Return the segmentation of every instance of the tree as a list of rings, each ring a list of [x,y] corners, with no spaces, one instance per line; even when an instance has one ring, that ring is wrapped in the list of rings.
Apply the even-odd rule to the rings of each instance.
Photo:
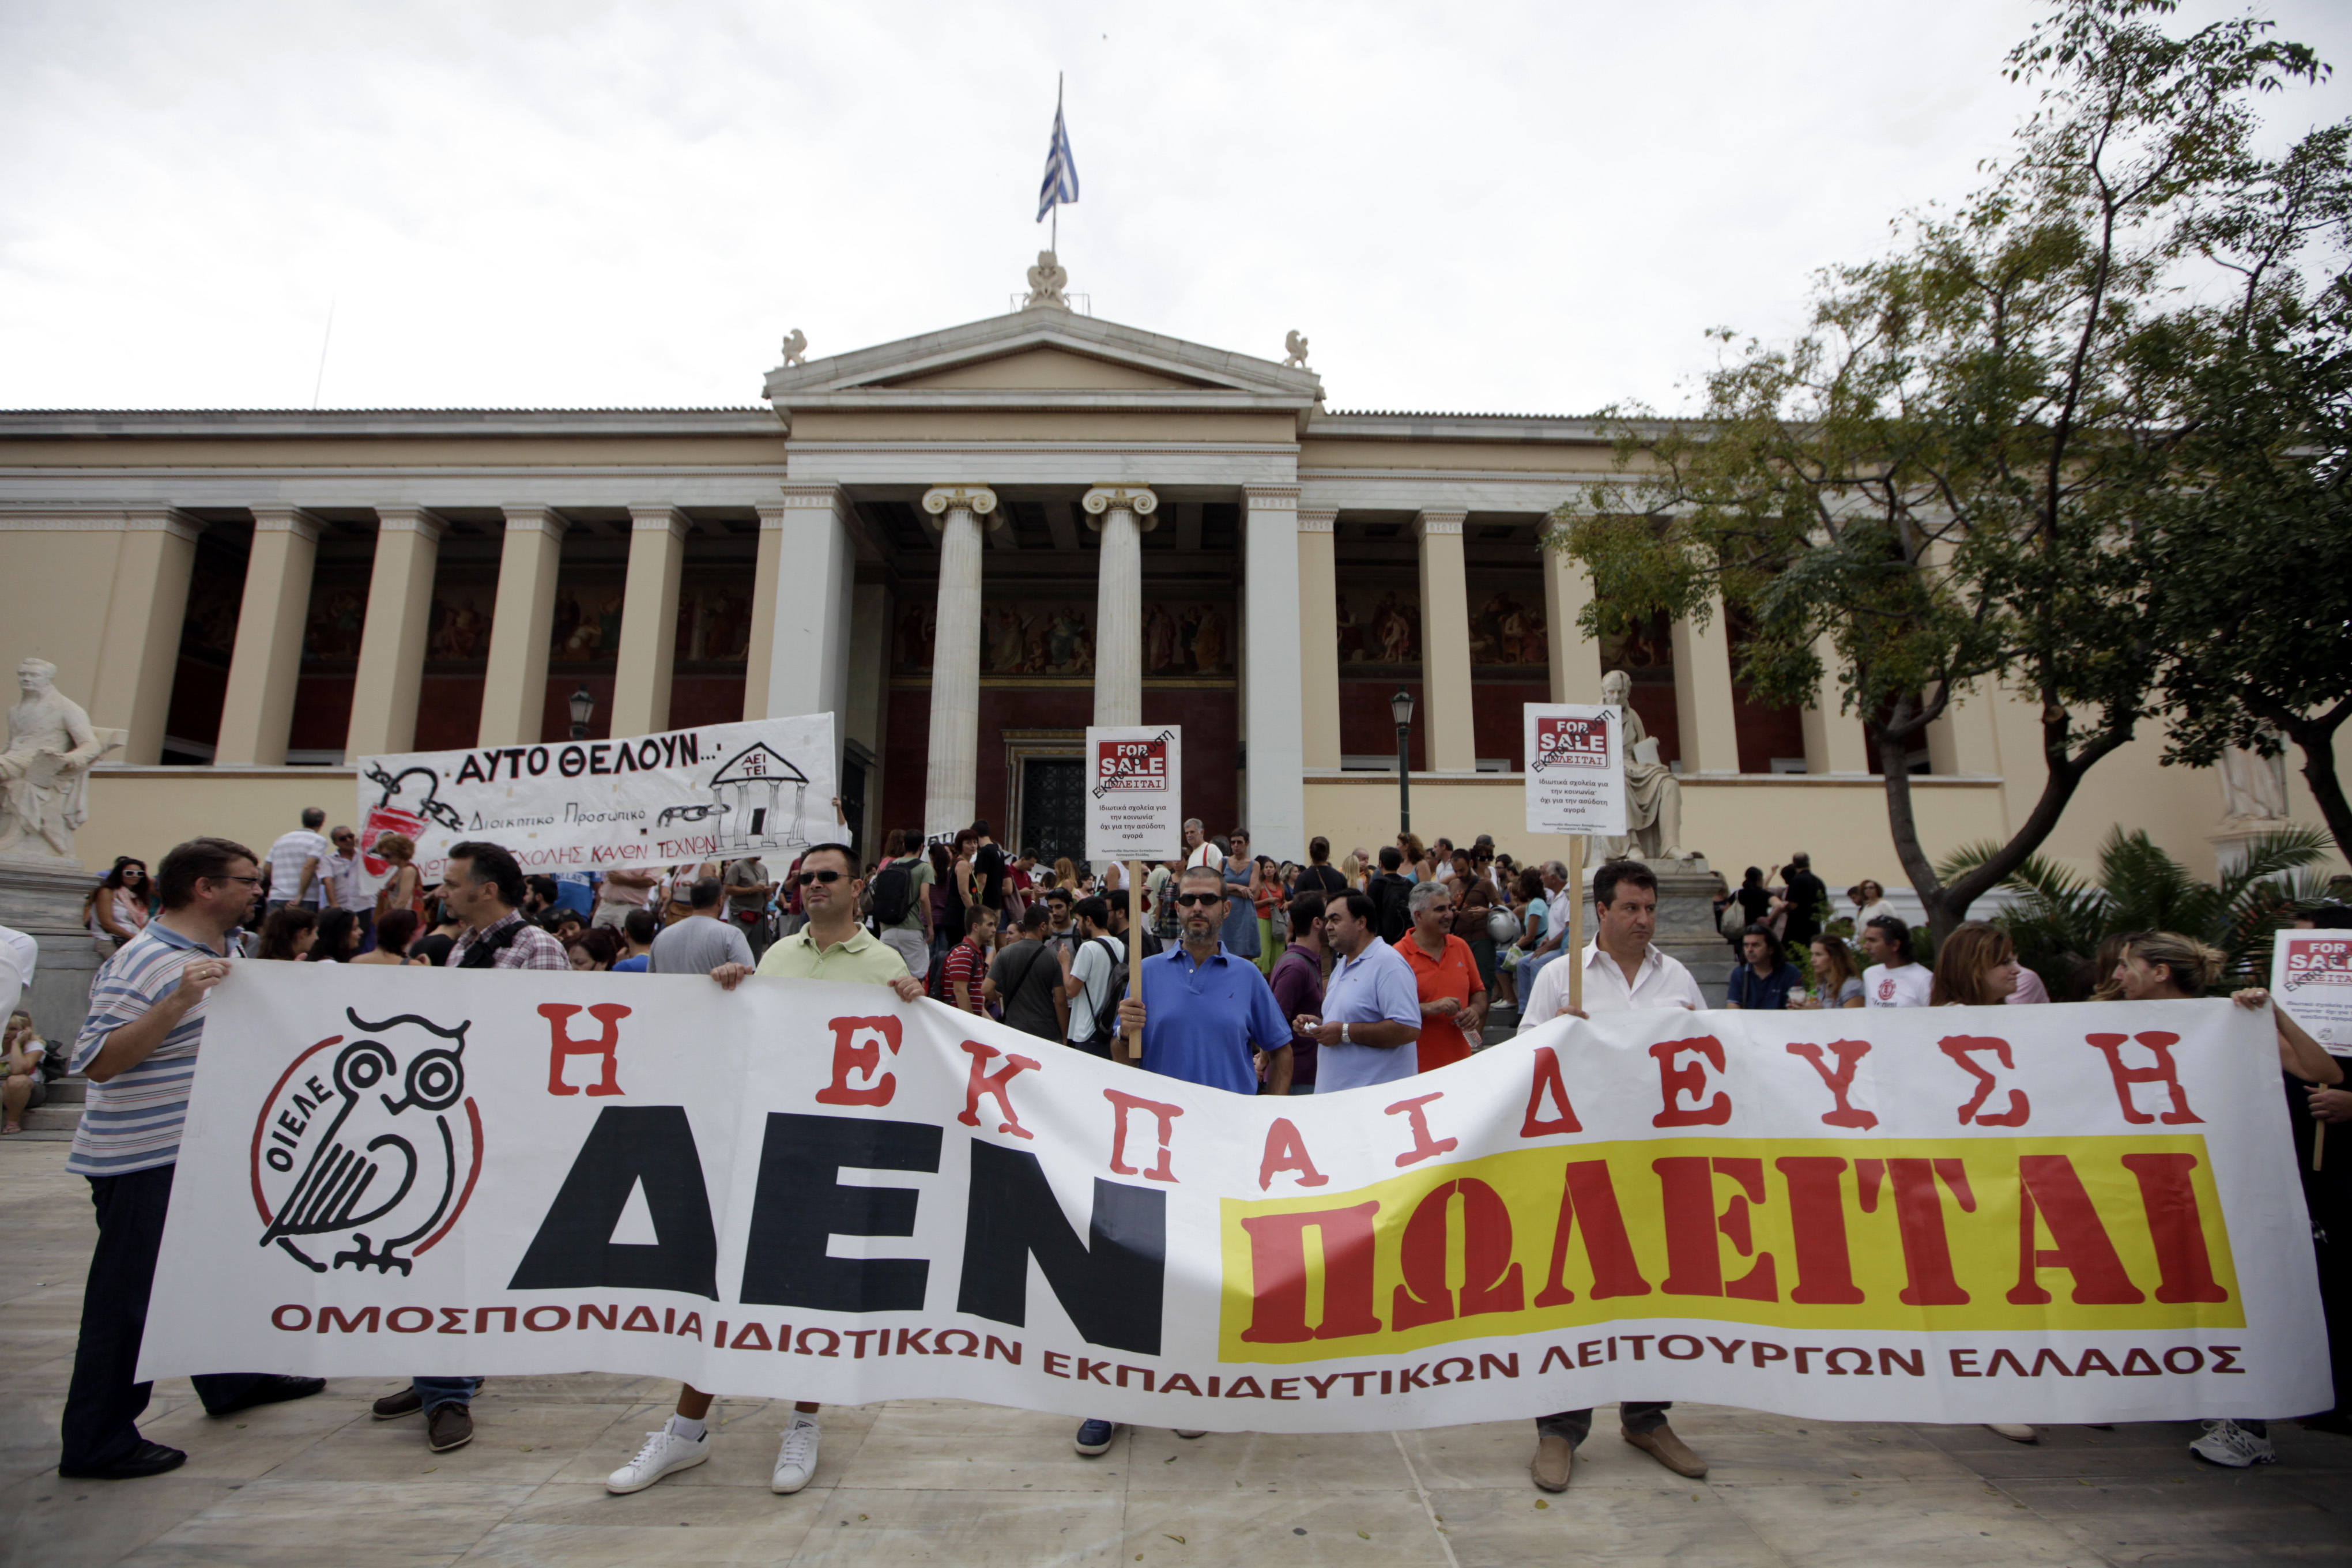
[[[2072,0],[2011,53],[2009,76],[2044,84],[2040,110],[2018,132],[2019,152],[1989,189],[1953,214],[1909,216],[1891,256],[1820,275],[1809,329],[1790,343],[1735,348],[1706,379],[1700,419],[1673,426],[1630,416],[1618,420],[1619,485],[1595,487],[1559,513],[1549,539],[1590,566],[1597,593],[1581,624],[1597,636],[1658,612],[1704,620],[1719,600],[1744,611],[1741,673],[1766,701],[1810,703],[1824,679],[1823,647],[1836,655],[1839,707],[1863,721],[1882,768],[1893,842],[1938,941],[2045,841],[2089,769],[2132,738],[2162,662],[2140,521],[2179,471],[2181,384],[2175,364],[2178,269],[2255,164],[2253,95],[2319,76],[2310,49],[2270,39],[2268,24],[2242,17],[2173,39],[2150,19],[2170,12],[2168,0]],[[2040,705],[2044,784],[2033,808],[2006,843],[1947,881],[1922,847],[1907,765],[1915,743],[1965,695],[2001,683],[2031,695]]]
[[[2179,349],[2186,480],[2161,499],[2143,539],[2156,595],[2162,690],[2172,707],[2166,761],[2210,766],[2230,744],[2273,755],[2289,742],[2341,855],[2352,860],[2352,810],[2336,764],[2335,739],[2352,711],[2352,281],[2342,269],[2352,230],[2352,125],[2315,130],[2282,159],[2244,172],[2243,193],[2198,235],[2201,253],[2242,279],[2237,298],[2183,321]]]

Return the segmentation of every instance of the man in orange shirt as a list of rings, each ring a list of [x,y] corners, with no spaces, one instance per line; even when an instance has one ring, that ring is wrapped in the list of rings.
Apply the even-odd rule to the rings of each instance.
[[[1482,1035],[1488,997],[1470,944],[1452,933],[1454,899],[1448,882],[1429,881],[1414,884],[1410,896],[1411,929],[1394,944],[1413,971],[1423,1022],[1417,1044],[1419,1071],[1425,1072],[1467,1058]]]

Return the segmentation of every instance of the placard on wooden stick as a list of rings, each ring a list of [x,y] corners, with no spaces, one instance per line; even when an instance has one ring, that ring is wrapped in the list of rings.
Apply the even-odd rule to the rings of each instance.
[[[1140,999],[1142,863],[1171,858],[1181,853],[1181,728],[1166,727],[1089,727],[1087,731],[1086,851],[1089,861],[1117,860],[1126,863],[1130,915],[1128,947],[1130,994]],[[1129,1037],[1129,1058],[1142,1057],[1140,1032]]]

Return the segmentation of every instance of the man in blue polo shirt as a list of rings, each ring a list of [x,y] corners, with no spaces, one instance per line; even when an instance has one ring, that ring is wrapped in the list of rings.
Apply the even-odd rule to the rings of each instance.
[[[1128,996],[1118,1006],[1122,1032],[1142,1030],[1144,1070],[1251,1097],[1258,1093],[1256,1054],[1265,1053],[1267,1085],[1276,1095],[1287,1093],[1292,1071],[1291,1029],[1265,976],[1252,962],[1231,954],[1219,938],[1227,903],[1225,880],[1217,867],[1203,865],[1186,868],[1177,879],[1175,892],[1182,944],[1142,961],[1142,999]],[[1077,1453],[1091,1458],[1109,1449],[1118,1424],[1090,1418],[1079,1429],[1074,1445]],[[1198,1437],[1201,1431],[1179,1429],[1181,1437]],[[1123,1047],[1115,1047],[1116,1059],[1124,1060]]]
[[[1418,1074],[1417,1042],[1423,1021],[1417,981],[1411,965],[1394,946],[1381,939],[1375,907],[1369,895],[1351,891],[1332,900],[1324,913],[1325,940],[1339,960],[1326,984],[1319,1020],[1300,1020],[1318,1040],[1318,1094],[1391,1082]]]

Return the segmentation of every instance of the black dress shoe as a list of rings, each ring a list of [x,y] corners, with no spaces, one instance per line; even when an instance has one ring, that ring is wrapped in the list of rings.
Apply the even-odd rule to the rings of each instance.
[[[215,1418],[223,1417],[261,1405],[308,1397],[321,1392],[326,1385],[323,1378],[280,1375],[269,1375],[255,1380],[243,1394],[220,1406],[207,1408],[207,1414]]]
[[[110,1463],[92,1466],[74,1466],[59,1463],[58,1474],[64,1479],[130,1479],[153,1476],[177,1468],[185,1462],[187,1455],[183,1451],[155,1443],[142,1440],[124,1457]]]

